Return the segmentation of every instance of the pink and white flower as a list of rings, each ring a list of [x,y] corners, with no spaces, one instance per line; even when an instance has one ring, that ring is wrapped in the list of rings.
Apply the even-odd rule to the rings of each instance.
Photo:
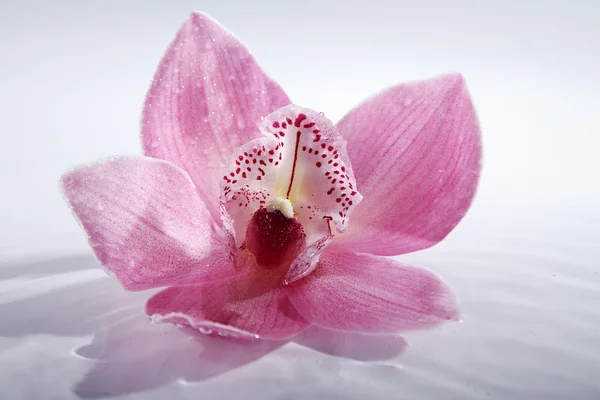
[[[61,180],[65,196],[88,236],[89,243],[102,266],[129,290],[168,287],[148,300],[146,311],[154,320],[186,325],[204,332],[243,338],[283,339],[294,336],[313,324],[326,328],[369,333],[388,333],[431,326],[457,316],[457,308],[451,290],[433,273],[384,258],[430,247],[444,238],[463,217],[471,203],[479,179],[481,148],[477,119],[462,76],[456,74],[395,86],[357,106],[335,125],[321,113],[292,104],[280,87],[264,74],[252,56],[233,35],[204,14],[193,13],[183,25],[161,61],[146,100],[142,123],[142,141],[145,156],[115,157],[68,171]]]

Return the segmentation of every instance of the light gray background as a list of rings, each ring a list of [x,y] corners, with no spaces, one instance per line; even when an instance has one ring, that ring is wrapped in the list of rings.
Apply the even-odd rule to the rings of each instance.
[[[598,398],[600,390],[595,380],[600,374],[599,304],[598,243],[600,236],[600,137],[600,2],[594,1],[454,1],[54,1],[3,1],[0,5],[0,182],[0,388],[1,398],[70,398],[92,389],[137,398],[196,398],[201,394],[234,398],[288,398],[309,395],[337,398],[486,398]],[[484,143],[484,168],[479,192],[468,218],[437,248],[401,258],[434,269],[452,285],[463,302],[465,321],[430,332],[406,334],[408,345],[402,355],[391,357],[347,357],[350,338],[339,339],[344,350],[320,352],[292,343],[267,356],[207,380],[187,379],[168,368],[184,355],[200,350],[176,331],[167,331],[175,338],[157,346],[162,337],[137,316],[147,294],[124,294],[94,266],[83,235],[59,195],[56,184],[61,173],[71,166],[110,155],[139,153],[138,135],[141,106],[156,65],[180,25],[193,9],[207,12],[242,39],[270,75],[281,84],[294,102],[323,112],[334,121],[367,96],[393,84],[459,70],[465,76],[481,121]],[[115,335],[103,331],[117,308],[136,321],[120,343],[142,342],[167,354],[175,354],[168,363],[144,359],[145,348],[122,353],[111,348]],[[109,355],[103,369],[131,377],[139,386],[109,386],[117,378],[106,376],[85,381],[89,371],[103,370],[95,361],[100,353]],[[94,340],[105,350],[83,357],[79,349]],[[86,305],[70,318],[66,315],[82,300]],[[156,369],[140,367],[139,358]],[[96,300],[83,301],[93,291]],[[107,321],[93,319],[113,314]]]

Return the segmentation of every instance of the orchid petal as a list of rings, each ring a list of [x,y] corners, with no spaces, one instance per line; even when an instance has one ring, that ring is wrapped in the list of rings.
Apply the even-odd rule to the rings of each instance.
[[[196,192],[193,183],[184,171],[169,162],[145,157],[116,157],[72,170],[62,177],[61,183],[66,199],[88,235],[89,243],[97,258],[107,271],[115,275],[127,290],[139,290],[170,285],[181,285],[216,280],[229,276],[236,271],[230,255],[229,244],[215,235],[211,222],[211,217]]]
[[[274,340],[285,339],[294,336],[307,328],[309,324],[295,309],[290,302],[281,284],[282,278],[280,272],[260,270],[256,265],[246,265],[247,273],[219,282],[201,284],[196,286],[174,287],[163,290],[148,300],[146,311],[155,321],[181,323],[204,333],[215,333],[245,339],[255,337]],[[246,257],[247,263],[253,263],[251,257]]]
[[[259,136],[258,124],[263,116],[282,106],[290,103],[289,99],[276,83],[267,77],[245,47],[229,32],[205,14],[193,13],[179,31],[161,61],[146,99],[142,122],[142,143],[146,155],[171,161],[188,172],[196,186],[199,194],[215,220],[220,223],[217,200],[219,196],[218,176],[234,149]]]
[[[222,177],[222,208],[225,224],[236,237],[239,245],[244,241],[245,229],[252,215],[261,207],[266,207],[273,198],[277,197],[289,199],[294,206],[294,214],[305,230],[309,247],[291,267],[286,280],[290,282],[304,276],[313,269],[320,253],[333,235],[346,229],[350,215],[362,198],[356,187],[353,171],[345,149],[346,144],[332,123],[320,113],[291,104],[280,109],[265,118],[261,128],[265,137],[251,141],[234,153],[229,168]]]
[[[430,247],[443,239],[463,217],[470,205],[475,192],[480,172],[481,146],[478,122],[462,76],[454,74],[414,83],[396,86],[376,96],[348,113],[336,126],[348,141],[348,153],[354,165],[357,184],[365,198],[354,214],[352,226],[338,242],[338,246],[347,246],[356,252],[366,252],[379,255],[395,255]]]
[[[326,251],[322,255],[317,268],[314,272],[303,279],[286,287],[289,298],[298,311],[311,323],[325,328],[366,333],[394,333],[402,330],[431,327],[445,320],[456,319],[458,313],[451,290],[436,276],[429,271],[399,264],[389,259],[367,254],[337,253]]]

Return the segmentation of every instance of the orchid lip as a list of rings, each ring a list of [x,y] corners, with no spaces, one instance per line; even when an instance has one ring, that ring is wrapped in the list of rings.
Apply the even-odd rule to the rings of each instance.
[[[230,163],[221,178],[221,200],[222,219],[228,231],[234,236],[238,246],[243,246],[254,255],[262,268],[273,269],[288,269],[285,280],[292,282],[313,271],[322,252],[336,233],[346,231],[350,215],[362,198],[357,189],[352,167],[346,151],[346,143],[332,122],[321,113],[295,105],[289,105],[278,109],[263,119],[260,128],[262,136],[247,143],[232,154]],[[298,225],[296,236],[284,237],[268,231],[276,219],[283,230]],[[267,249],[274,254],[271,260],[262,253]],[[278,266],[270,264],[279,257],[282,264]],[[267,238],[272,238],[276,243],[266,244]]]

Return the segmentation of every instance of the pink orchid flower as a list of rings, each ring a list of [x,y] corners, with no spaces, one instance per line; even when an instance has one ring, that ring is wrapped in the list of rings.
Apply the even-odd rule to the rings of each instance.
[[[481,146],[477,119],[462,77],[456,73],[425,81],[395,86],[357,106],[335,125],[321,113],[292,104],[280,87],[265,75],[251,55],[234,36],[203,13],[193,13],[183,25],[161,61],[146,99],[142,123],[142,140],[145,156],[115,157],[69,171],[61,180],[65,196],[88,236],[90,245],[101,264],[130,291],[167,287],[149,299],[145,311],[156,321],[180,324],[208,333],[241,338],[286,339],[314,324],[325,328],[367,333],[393,333],[407,329],[428,327],[457,316],[457,307],[450,289],[433,273],[383,258],[427,248],[441,241],[465,215],[474,195],[480,172]]]

